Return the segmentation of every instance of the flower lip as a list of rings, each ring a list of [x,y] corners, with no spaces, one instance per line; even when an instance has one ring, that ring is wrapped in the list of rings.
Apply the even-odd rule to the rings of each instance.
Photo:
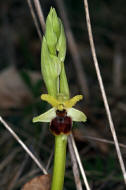
[[[50,129],[53,135],[57,136],[58,135],[62,134],[69,135],[71,133],[72,127],[72,121],[71,117],[64,115],[66,113],[65,111],[60,111],[60,115],[62,113],[63,115],[57,116],[51,121],[50,125]]]

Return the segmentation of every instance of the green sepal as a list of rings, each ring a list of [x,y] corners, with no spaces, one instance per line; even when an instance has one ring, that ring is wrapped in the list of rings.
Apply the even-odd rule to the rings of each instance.
[[[38,122],[49,122],[54,118],[56,117],[56,113],[55,108],[52,108],[50,109],[46,112],[36,117],[34,117],[32,121],[33,123]]]
[[[72,121],[81,122],[86,122],[87,118],[85,114],[82,112],[78,110],[73,108],[69,108],[67,111],[67,115],[71,117],[72,119]]]
[[[56,34],[53,30],[53,9],[51,8],[46,20],[46,30],[45,35],[48,47],[51,54],[56,55],[56,50],[57,38]]]
[[[53,29],[57,36],[58,39],[60,34],[61,28],[59,20],[59,17],[58,19],[57,14],[54,8],[53,9],[53,16],[52,14],[53,19],[52,17],[53,23]]]

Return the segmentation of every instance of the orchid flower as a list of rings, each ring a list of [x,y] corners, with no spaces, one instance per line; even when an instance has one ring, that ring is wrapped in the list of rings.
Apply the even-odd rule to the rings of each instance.
[[[47,111],[44,113],[38,116],[33,118],[33,122],[51,122],[52,119],[56,117],[56,110],[60,110],[61,111],[65,109],[67,113],[67,116],[70,116],[72,119],[72,121],[81,122],[85,122],[87,118],[85,114],[82,112],[74,108],[72,108],[75,104],[83,98],[83,96],[81,95],[77,95],[72,98],[68,100],[64,100],[66,99],[62,96],[60,94],[57,99],[52,96],[48,94],[43,94],[41,97],[41,99],[47,102],[51,105],[52,105],[52,108]]]

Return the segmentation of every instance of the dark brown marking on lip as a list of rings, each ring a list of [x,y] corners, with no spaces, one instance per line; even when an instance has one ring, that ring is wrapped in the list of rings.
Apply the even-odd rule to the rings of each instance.
[[[55,135],[66,134],[66,135],[70,134],[72,127],[72,121],[71,117],[67,116],[67,114],[66,110],[61,110],[63,111],[57,110],[56,113],[57,116],[53,119],[52,120],[50,124],[50,128],[51,132]]]

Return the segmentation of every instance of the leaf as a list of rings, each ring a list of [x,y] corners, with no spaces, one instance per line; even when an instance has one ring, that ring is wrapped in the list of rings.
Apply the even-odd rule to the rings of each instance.
[[[26,105],[32,101],[32,97],[31,93],[28,88],[27,86],[22,79],[20,75],[16,69],[15,67],[11,66],[4,70],[0,73],[0,108],[6,109],[11,108],[18,108],[22,107]]]
[[[50,190],[51,183],[51,179],[50,175],[40,175],[42,176],[38,176],[34,178],[28,182],[23,186],[21,190]]]

